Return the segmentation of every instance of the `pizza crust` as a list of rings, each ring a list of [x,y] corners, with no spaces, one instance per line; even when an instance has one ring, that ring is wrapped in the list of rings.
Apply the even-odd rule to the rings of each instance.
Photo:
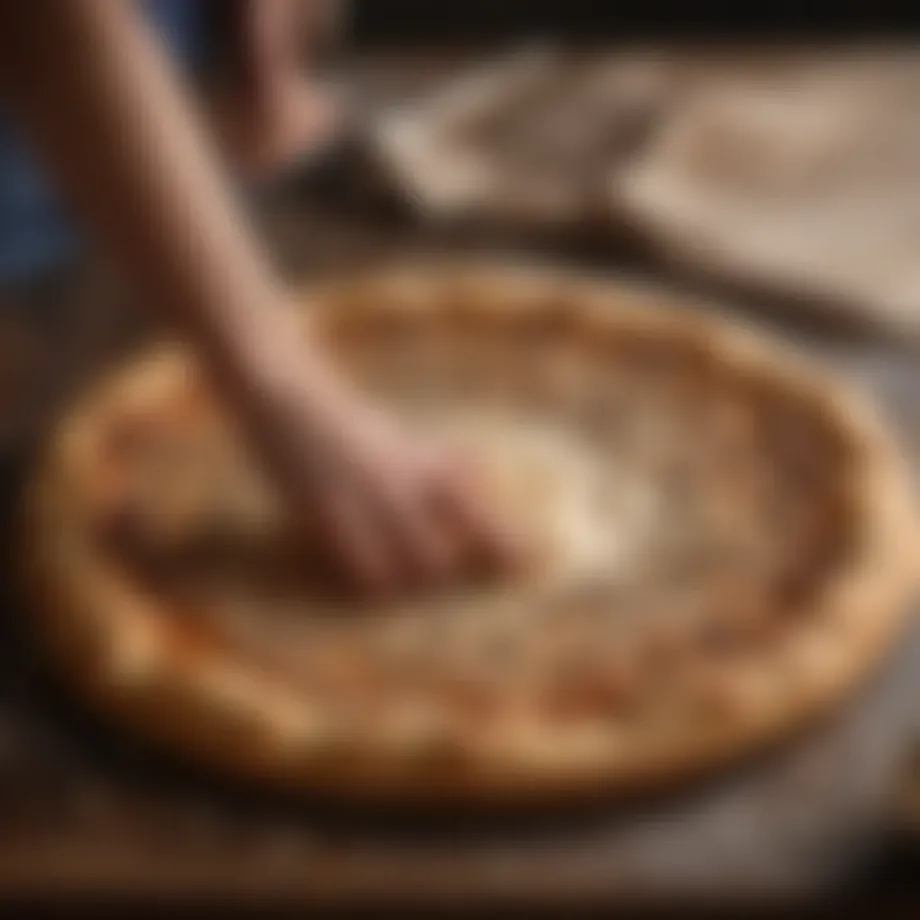
[[[519,679],[503,685],[499,707],[485,690],[486,708],[476,719],[462,718],[434,692],[394,696],[371,717],[306,688],[299,675],[274,667],[213,620],[179,619],[156,595],[140,590],[114,560],[84,538],[88,447],[125,404],[140,398],[153,400],[194,365],[182,349],[171,346],[128,367],[87,395],[54,431],[25,503],[24,569],[41,637],[58,665],[81,692],[126,728],[215,770],[294,792],[394,803],[437,805],[539,806],[597,795],[618,795],[677,784],[694,774],[726,763],[790,732],[844,696],[879,660],[904,621],[905,602],[914,585],[915,524],[910,493],[898,454],[870,410],[852,394],[754,335],[688,309],[678,297],[616,281],[597,281],[504,267],[479,266],[373,277],[311,291],[304,299],[335,310],[315,310],[313,322],[363,325],[380,302],[398,301],[405,315],[463,303],[468,315],[510,321],[540,309],[549,291],[564,307],[570,335],[588,352],[603,335],[622,333],[702,348],[740,390],[752,383],[807,407],[808,423],[831,432],[851,460],[837,484],[848,512],[841,522],[851,539],[847,561],[827,573],[808,608],[791,626],[769,624],[768,640],[739,666],[703,662],[682,670],[667,698],[654,700],[633,719],[603,708],[576,674],[572,691],[591,700],[588,717],[552,717],[542,706],[540,671],[532,684],[522,663]],[[629,673],[641,660],[626,640],[603,646],[603,692],[630,693]],[[514,607],[520,619],[551,589],[538,583],[489,603]],[[462,645],[453,632],[437,646],[437,662]],[[402,623],[411,640],[416,622],[427,622],[424,604]],[[513,643],[530,642],[535,625],[510,628]],[[691,645],[690,634],[674,629],[670,653]],[[549,659],[567,638],[564,630],[550,634]],[[666,630],[655,653],[669,655]],[[740,601],[727,612],[732,622],[742,613]],[[623,667],[623,687],[613,679]]]

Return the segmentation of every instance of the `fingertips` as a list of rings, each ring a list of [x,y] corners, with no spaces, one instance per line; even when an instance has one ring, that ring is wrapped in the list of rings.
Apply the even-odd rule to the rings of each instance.
[[[396,571],[384,537],[377,523],[353,492],[342,489],[323,496],[318,504],[320,541],[324,548],[324,555],[331,574],[348,588],[373,599],[388,595],[397,585]]]
[[[482,566],[491,571],[510,573],[518,571],[526,566],[528,556],[524,540],[503,517],[499,509],[490,502],[472,465],[455,459],[444,463],[440,471],[436,493],[441,514],[455,533],[459,533],[464,542],[467,558],[476,566]]]
[[[456,540],[435,512],[432,503],[430,469],[425,463],[403,464],[375,483],[369,484],[368,497],[387,535],[388,546],[402,582],[413,587],[440,583],[449,577],[456,568],[460,555]]]

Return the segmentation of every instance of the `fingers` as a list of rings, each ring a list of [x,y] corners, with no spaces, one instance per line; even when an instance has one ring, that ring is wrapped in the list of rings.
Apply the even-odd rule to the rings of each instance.
[[[459,559],[458,548],[452,534],[433,511],[430,499],[430,484],[427,468],[414,460],[405,461],[397,456],[382,460],[378,459],[367,468],[356,472],[350,484],[351,507],[361,507],[360,516],[356,512],[353,527],[361,532],[339,542],[346,564],[354,569],[356,576],[378,596],[397,591],[412,590],[439,583],[450,577]],[[367,578],[367,557],[372,554],[377,572],[372,580]],[[352,543],[361,545],[360,557],[353,558]]]
[[[359,593],[376,598],[438,582],[448,576],[453,564],[453,551],[447,534],[427,511],[422,482],[413,470],[395,468],[377,460],[364,469],[357,463],[336,472],[312,503],[314,511],[308,515],[313,542],[330,573],[347,588],[356,589]]]
[[[434,496],[440,516],[453,531],[463,536],[468,556],[475,563],[497,571],[515,571],[526,562],[526,552],[520,537],[506,524],[498,510],[489,506],[471,466],[455,458],[444,462],[440,471]]]
[[[368,424],[348,450],[336,450],[325,464],[311,463],[302,505],[311,521],[314,542],[329,571],[344,581],[346,586],[374,598],[441,585],[474,572],[502,572],[520,568],[523,556],[517,536],[506,526],[478,488],[472,467],[444,454],[424,452],[388,427],[376,432]]]
[[[520,558],[517,541],[493,519],[469,477],[449,462],[438,460],[396,466],[377,464],[371,469],[340,477],[335,488],[327,490],[318,504],[319,541],[328,564],[348,585],[373,598],[445,584],[473,570],[504,571],[518,566]]]
[[[429,484],[423,475],[411,474],[398,478],[395,484],[383,489],[377,497],[380,518],[390,537],[390,548],[395,564],[410,585],[437,583],[448,577],[457,565],[459,553],[453,536],[432,511],[429,499]]]
[[[430,452],[427,456],[416,454],[411,461],[391,471],[393,478],[376,494],[378,521],[389,541],[390,556],[401,586],[418,587],[441,583],[467,575],[472,571],[508,572],[520,568],[524,560],[524,553],[518,536],[503,524],[497,511],[489,507],[470,469],[449,456]]]
[[[395,573],[384,543],[381,539],[377,528],[356,494],[348,489],[337,488],[322,496],[317,503],[317,546],[334,576],[339,577],[362,593],[371,596],[380,596],[388,592],[395,584]]]

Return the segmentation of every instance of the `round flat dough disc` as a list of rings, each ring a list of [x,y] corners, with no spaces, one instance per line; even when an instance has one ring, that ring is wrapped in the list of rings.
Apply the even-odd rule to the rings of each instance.
[[[130,364],[85,395],[55,429],[27,499],[26,573],[42,637],[77,686],[120,724],[212,769],[291,791],[387,802],[537,806],[593,794],[617,795],[677,783],[702,770],[722,765],[791,730],[838,699],[877,661],[900,625],[915,564],[912,502],[897,454],[869,411],[835,384],[747,331],[733,329],[665,293],[551,272],[481,265],[390,270],[305,292],[311,321],[353,380],[414,429],[454,444],[474,459],[488,499],[526,532],[539,562],[512,580],[472,574],[438,591],[378,604],[347,602],[329,590],[319,562],[291,536],[290,522],[185,349],[167,346]]]

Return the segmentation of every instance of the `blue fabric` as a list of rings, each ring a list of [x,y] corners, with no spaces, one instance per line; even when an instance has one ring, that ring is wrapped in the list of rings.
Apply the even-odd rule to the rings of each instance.
[[[211,17],[209,13],[209,0],[143,0],[143,5],[146,9],[151,20],[174,57],[179,64],[190,69],[195,69],[202,65],[210,51],[211,29]]]
[[[79,252],[80,238],[30,154],[26,143],[9,119],[0,117],[0,284],[15,285],[42,275],[75,257]],[[207,14],[208,0],[142,0],[142,4],[179,65],[193,69],[202,64],[209,51],[210,25]]]

